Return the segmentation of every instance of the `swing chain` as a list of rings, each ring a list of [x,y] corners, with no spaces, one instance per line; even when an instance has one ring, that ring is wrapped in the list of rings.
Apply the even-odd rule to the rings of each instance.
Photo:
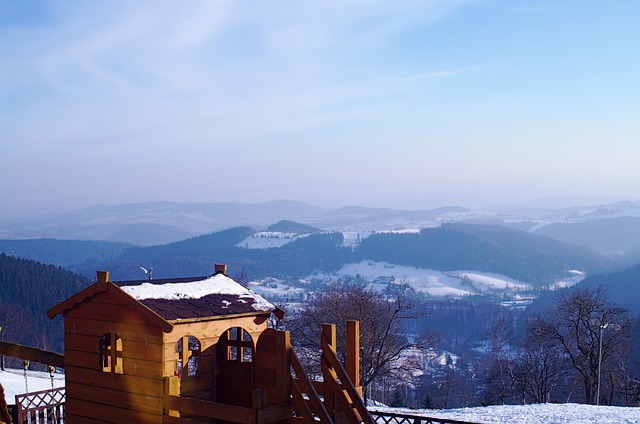
[[[48,370],[50,375],[51,385],[51,389],[53,390],[55,389],[54,384],[54,379],[55,367],[51,365],[48,365]]]
[[[51,386],[52,394],[55,390],[54,383],[54,379],[55,367],[56,366],[48,365],[49,375],[50,373],[51,384]],[[57,410],[54,406],[52,413],[53,411],[53,423],[57,423]]]

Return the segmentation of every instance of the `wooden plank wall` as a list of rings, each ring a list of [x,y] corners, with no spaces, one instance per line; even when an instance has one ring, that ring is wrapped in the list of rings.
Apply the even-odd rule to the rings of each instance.
[[[181,337],[190,335],[198,339],[201,347],[199,368],[197,376],[181,376],[181,395],[206,400],[217,400],[216,393],[216,377],[220,372],[217,362],[216,346],[222,334],[230,328],[235,327],[241,327],[251,334],[254,341],[267,327],[267,321],[261,317],[236,317],[227,319],[219,319],[186,323],[174,323],[174,330],[164,335],[164,365],[163,372],[165,376],[173,376],[176,369],[179,356],[177,349],[177,342]]]
[[[127,422],[145,424],[162,423],[163,369],[163,344],[162,331],[131,310],[120,303],[117,298],[107,292],[93,297],[90,301],[79,305],[65,314],[65,362],[66,384],[66,420],[69,424],[98,422],[119,424]],[[100,363],[100,338],[107,333],[116,333],[122,339],[123,374],[103,372]]]

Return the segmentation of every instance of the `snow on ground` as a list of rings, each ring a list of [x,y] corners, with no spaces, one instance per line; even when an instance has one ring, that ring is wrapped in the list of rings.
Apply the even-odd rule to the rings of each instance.
[[[394,408],[369,408],[375,410],[393,412],[401,414],[425,416],[435,418],[441,418],[485,424],[503,423],[518,424],[543,423],[548,424],[621,424],[640,423],[640,408],[634,407],[618,407],[575,404],[534,404],[530,405],[514,405],[479,407],[444,410],[414,410]]]
[[[26,390],[24,372],[22,369],[11,369],[7,368],[6,371],[0,371],[0,383],[4,387],[7,404],[15,404],[15,395],[20,394],[24,394]],[[29,393],[51,389],[51,380],[48,372],[33,371],[27,370],[27,382]],[[65,383],[64,374],[56,373],[54,376],[54,387],[63,387]]]
[[[472,281],[475,286],[482,291],[489,289],[508,290],[506,289],[515,290],[531,290],[531,286],[519,281],[506,276],[492,273],[483,273],[475,271],[457,271],[453,272],[447,272],[447,274],[456,277],[461,278],[465,277]]]
[[[275,281],[267,281],[263,282],[259,281],[252,281],[247,284],[253,291],[267,298],[270,298],[278,296],[286,296],[287,294],[296,295],[301,295],[307,291],[303,288],[299,287],[295,287]]]
[[[357,246],[360,242],[374,233],[373,231],[343,231],[343,241],[342,246],[351,247]]]
[[[349,231],[342,231],[343,239],[342,246],[352,247],[356,246],[363,240],[373,234],[380,233],[393,233],[402,234],[419,233],[421,228],[411,228],[407,229],[381,230],[375,230]]]
[[[585,405],[573,403],[557,404],[546,404],[518,405],[507,405],[438,410],[420,410],[393,408],[368,408],[377,411],[436,418],[440,418],[484,424],[506,423],[513,424],[531,424],[535,423],[556,424],[621,424],[640,423],[640,408],[613,406],[605,406]]]
[[[362,261],[358,263],[345,264],[337,273],[338,276],[354,276],[358,273],[362,278],[375,283],[388,283],[395,280],[397,282],[402,280],[406,283],[412,286],[415,290],[431,294],[437,296],[463,296],[471,294],[469,290],[461,287],[461,279],[446,275],[439,271],[418,268],[407,266],[394,265],[384,262]]]
[[[365,261],[344,265],[337,273],[338,277],[359,275],[366,280],[379,284],[387,284],[393,281],[403,281],[412,286],[415,290],[437,296],[465,296],[480,292],[484,292],[492,290],[525,290],[530,288],[528,285],[508,277],[502,275],[472,271],[457,271],[444,273],[439,271],[406,266],[395,265],[384,262]],[[472,285],[466,284],[462,281],[465,276],[471,281]]]
[[[552,290],[563,288],[570,287],[578,283],[586,278],[586,273],[578,270],[569,270],[568,273],[572,276],[557,281],[549,287]]]
[[[261,249],[281,247],[291,242],[310,235],[310,234],[289,233],[281,232],[259,232],[248,237],[236,245],[238,247],[248,249]]]

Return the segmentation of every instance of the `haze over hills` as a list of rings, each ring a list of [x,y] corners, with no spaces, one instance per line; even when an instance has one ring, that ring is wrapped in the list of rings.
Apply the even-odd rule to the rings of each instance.
[[[117,241],[143,245],[163,244],[239,226],[247,226],[260,230],[280,221],[287,220],[312,226],[325,231],[378,231],[433,227],[445,222],[475,223],[501,225],[550,236],[562,241],[586,246],[608,255],[619,255],[629,251],[640,250],[640,202],[624,201],[607,204],[582,205],[569,207],[535,207],[528,204],[494,204],[483,207],[469,207],[449,206],[418,210],[348,206],[337,208],[320,207],[294,201],[282,200],[262,203],[190,203],[156,202],[115,205],[97,205],[58,215],[0,221],[0,239],[56,238],[60,239]],[[570,226],[566,224],[584,224],[584,226]]]

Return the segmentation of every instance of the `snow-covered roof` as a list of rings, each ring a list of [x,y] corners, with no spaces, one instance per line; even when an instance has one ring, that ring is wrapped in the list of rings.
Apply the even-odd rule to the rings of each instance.
[[[178,279],[156,280],[141,282],[127,282],[117,283],[120,288],[166,320],[174,320],[200,318],[238,314],[269,312],[276,310],[276,307],[261,296],[244,287],[225,275],[220,273],[209,277],[197,277],[193,279]]]

